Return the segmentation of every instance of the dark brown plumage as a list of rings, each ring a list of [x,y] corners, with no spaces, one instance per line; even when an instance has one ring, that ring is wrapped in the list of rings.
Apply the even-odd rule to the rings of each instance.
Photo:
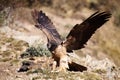
[[[53,55],[53,59],[58,63],[56,64],[62,68],[59,70],[65,70],[66,68],[70,68],[67,70],[73,71],[71,70],[76,71],[80,71],[87,70],[87,68],[78,64],[74,62],[68,61],[68,58],[67,53],[72,52],[72,50],[77,50],[83,48],[86,43],[95,32],[97,29],[101,27],[104,23],[108,21],[111,16],[110,12],[96,12],[88,18],[83,22],[80,24],[76,24],[70,32],[66,38],[66,42],[65,40],[64,43],[60,37],[59,33],[58,33],[50,19],[41,11],[39,12],[35,10],[35,11],[32,12],[32,15],[36,23],[36,25],[35,26],[40,29],[41,29],[42,32],[47,36],[48,42],[47,46],[49,50],[50,50]]]
[[[85,45],[86,43],[90,38],[92,35],[93,34],[94,34],[96,30],[100,27],[107,21],[108,21],[111,16],[112,15],[108,12],[97,12],[92,15],[90,17],[80,24],[76,24],[70,32],[67,37],[67,39],[65,43],[64,41],[64,46],[65,44],[68,51],[72,50],[76,50],[80,49],[84,47],[84,43]]]
[[[32,13],[33,18],[36,23],[36,25],[35,26],[43,31],[43,33],[45,33],[47,37],[48,41],[48,44],[47,45],[49,50],[52,51],[53,51],[56,46],[61,44],[62,43],[62,39],[61,39],[59,34],[51,21],[45,14],[46,13],[41,12],[43,11],[37,12],[39,11],[34,10]]]

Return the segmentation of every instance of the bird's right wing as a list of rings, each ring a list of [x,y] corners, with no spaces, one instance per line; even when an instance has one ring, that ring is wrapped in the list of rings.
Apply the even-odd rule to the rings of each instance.
[[[98,12],[100,11],[96,12],[88,18],[83,22],[80,24],[76,24],[70,32],[67,37],[67,39],[63,44],[67,49],[67,51],[76,50],[83,48],[87,41],[91,38],[92,34],[94,34],[97,29],[101,27],[104,23],[108,21],[111,16],[111,13],[106,11],[107,12]]]

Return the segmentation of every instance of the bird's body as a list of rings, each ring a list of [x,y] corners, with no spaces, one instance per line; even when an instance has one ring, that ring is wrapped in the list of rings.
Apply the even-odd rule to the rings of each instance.
[[[66,71],[66,69],[70,70],[71,71],[82,71],[87,70],[87,68],[70,60],[68,55],[66,55],[71,53],[68,53],[74,51],[72,50],[77,50],[83,48],[86,43],[95,32],[97,29],[101,27],[104,23],[108,21],[111,16],[112,15],[108,12],[97,12],[92,15],[83,22],[80,24],[76,24],[70,32],[66,38],[66,39],[67,40],[63,41],[60,36],[50,19],[41,11],[40,12],[35,10],[36,11],[32,12],[32,15],[36,23],[36,25],[35,26],[43,32],[46,36],[48,40],[47,46],[49,50],[52,54],[52,58],[54,59],[53,70],[54,70],[56,66],[60,66],[59,67],[58,71]]]

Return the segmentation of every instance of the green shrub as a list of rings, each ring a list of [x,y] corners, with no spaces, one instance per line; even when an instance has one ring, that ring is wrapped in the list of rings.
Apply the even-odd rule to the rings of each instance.
[[[37,57],[44,56],[48,56],[48,57],[52,54],[45,48],[44,48],[40,45],[36,46],[38,47],[32,47],[34,46],[29,47],[26,51],[21,54],[21,58],[32,57],[36,56]]]

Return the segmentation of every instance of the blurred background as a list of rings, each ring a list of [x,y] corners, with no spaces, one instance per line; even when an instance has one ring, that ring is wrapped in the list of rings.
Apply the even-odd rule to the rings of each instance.
[[[80,23],[86,19],[88,17],[95,12],[99,10],[102,11],[109,11],[112,13],[112,17],[103,27],[96,31],[96,32],[88,42],[85,49],[80,50],[76,51],[77,55],[84,56],[88,54],[97,59],[101,59],[108,58],[112,61],[118,66],[120,66],[120,8],[119,3],[120,5],[120,0],[0,0],[0,57],[1,57],[0,61],[7,61],[11,59],[12,58],[16,58],[28,48],[34,45],[38,42],[45,43],[45,44],[41,44],[44,48],[46,43],[47,42],[45,37],[43,33],[35,28],[34,25],[35,24],[33,20],[31,15],[31,11],[35,9],[39,10],[43,10],[50,18],[56,27],[58,31],[62,37],[64,39],[75,24]]]

